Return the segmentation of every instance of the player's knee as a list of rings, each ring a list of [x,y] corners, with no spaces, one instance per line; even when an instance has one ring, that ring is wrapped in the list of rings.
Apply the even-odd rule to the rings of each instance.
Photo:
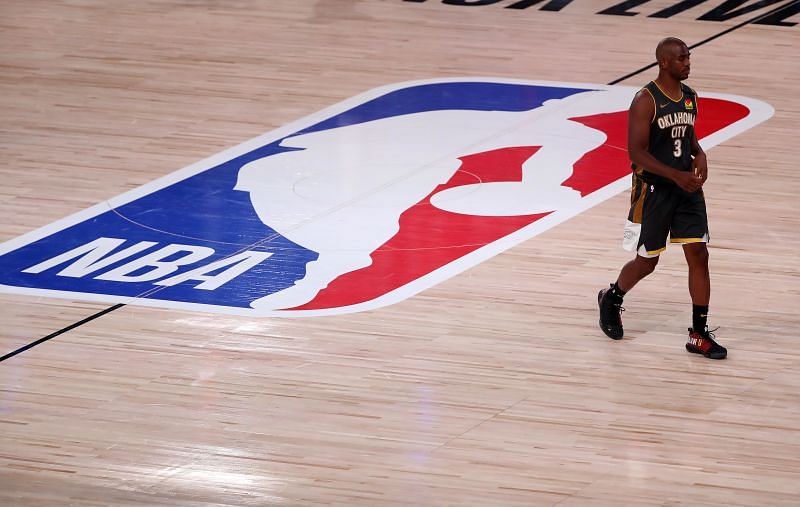
[[[654,257],[646,257],[636,256],[637,266],[642,277],[647,276],[653,272],[658,264],[659,258],[658,256]]]
[[[686,258],[688,263],[693,266],[707,266],[709,259],[709,253],[705,243],[694,243],[685,246],[684,249]]]

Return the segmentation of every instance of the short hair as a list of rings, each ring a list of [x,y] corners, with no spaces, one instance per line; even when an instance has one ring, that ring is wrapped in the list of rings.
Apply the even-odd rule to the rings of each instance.
[[[666,37],[659,42],[657,46],[655,51],[656,61],[660,61],[667,56],[667,48],[670,48],[674,46],[687,46],[683,41],[677,38],[673,37]]]

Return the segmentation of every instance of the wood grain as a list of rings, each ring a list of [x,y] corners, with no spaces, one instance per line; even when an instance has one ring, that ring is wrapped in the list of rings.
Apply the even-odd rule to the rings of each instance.
[[[410,300],[375,311],[310,319],[250,319],[127,306],[0,364],[0,502],[4,505],[299,505],[432,506],[482,505],[794,506],[800,504],[800,316],[800,217],[797,134],[800,28],[749,25],[693,50],[691,85],[699,90],[752,96],[776,107],[771,120],[711,150],[707,193],[711,219],[712,321],[731,355],[722,363],[688,355],[682,348],[690,316],[684,260],[678,248],[669,248],[656,272],[626,298],[626,339],[612,343],[596,328],[596,292],[614,278],[628,255],[617,247],[629,197],[624,193]],[[613,2],[579,1],[558,12],[507,9],[502,5],[466,6],[382,0],[66,2],[4,0],[0,6],[0,156],[0,242],[16,237],[365,90],[393,82],[437,77],[476,76],[605,83],[650,63],[657,38],[674,34],[693,44],[742,21],[742,17],[719,23],[696,20],[705,7],[664,20],[644,16],[675,2],[652,1],[634,17],[597,15]],[[0,295],[0,352],[5,353],[109,306],[44,298]],[[654,76],[646,72],[622,84],[641,85]]]

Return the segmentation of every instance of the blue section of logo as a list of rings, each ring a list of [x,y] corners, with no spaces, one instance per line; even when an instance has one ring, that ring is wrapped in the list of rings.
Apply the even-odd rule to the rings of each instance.
[[[112,210],[100,214],[0,256],[0,285],[155,299],[247,308],[252,301],[290,286],[305,275],[306,263],[317,259],[317,253],[291,242],[263,223],[255,213],[248,193],[234,190],[239,170],[249,162],[289,150],[280,146],[280,139]],[[440,110],[524,111],[539,107],[547,100],[564,98],[587,89],[476,82],[458,82],[420,85],[393,91],[304,129],[297,134],[318,131],[411,113]],[[173,286],[154,285],[155,279],[144,282],[104,281],[94,277],[171,244],[212,248],[214,253],[195,264],[181,266],[171,277],[244,251],[272,253],[270,257],[213,290],[197,289],[199,281],[191,279]],[[99,238],[118,238],[127,240],[110,254],[144,241],[158,243],[143,251],[80,277],[62,276],[57,273],[77,260],[73,259],[37,273],[23,273],[27,269]],[[175,253],[179,257],[187,253]]]
[[[424,85],[393,91],[299,132],[305,133],[323,130],[406,114],[440,110],[468,110],[518,112],[530,110],[539,107],[547,100],[561,99],[590,89],[567,88],[497,83],[471,82],[459,82]]]

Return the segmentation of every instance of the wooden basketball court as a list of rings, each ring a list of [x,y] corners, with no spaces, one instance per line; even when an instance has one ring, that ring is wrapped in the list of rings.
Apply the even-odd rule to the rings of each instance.
[[[653,49],[662,36],[679,36],[693,49],[690,84],[701,93],[740,94],[774,107],[773,117],[709,150],[710,179],[705,186],[711,224],[712,325],[730,354],[725,361],[710,361],[683,350],[691,314],[683,255],[676,245],[667,249],[656,272],[626,297],[625,340],[611,342],[597,327],[596,294],[631,256],[618,246],[630,196],[624,191],[566,221],[408,299],[368,311],[306,318],[254,317],[0,292],[0,458],[0,505],[255,505],[474,506],[683,505],[795,506],[800,504],[800,257],[800,186],[797,179],[800,65],[800,1],[640,1],[387,0],[68,2],[5,0],[0,6],[0,100],[3,121],[0,130],[0,243],[16,238],[373,88],[399,82],[468,76],[638,86],[654,78]]]

